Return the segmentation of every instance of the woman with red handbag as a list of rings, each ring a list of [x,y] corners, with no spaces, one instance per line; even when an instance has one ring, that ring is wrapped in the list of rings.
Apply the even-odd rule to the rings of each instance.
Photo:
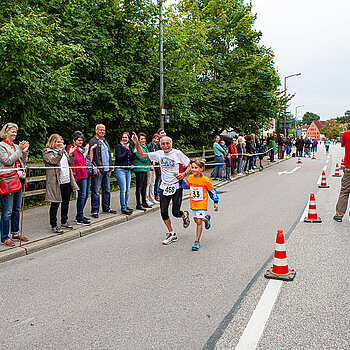
[[[0,143],[0,196],[2,208],[0,229],[1,231],[1,243],[9,247],[15,246],[14,240],[28,241],[28,238],[20,234],[20,214],[22,203],[23,188],[25,183],[25,173],[24,168],[27,161],[27,154],[30,142],[22,141],[17,145],[13,143],[17,135],[18,128],[17,124],[11,123],[5,124],[0,132],[0,136],[3,140]],[[11,227],[12,241],[9,237]]]

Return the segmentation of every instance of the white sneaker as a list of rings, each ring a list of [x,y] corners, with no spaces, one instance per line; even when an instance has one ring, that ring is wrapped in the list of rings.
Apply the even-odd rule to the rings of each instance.
[[[146,200],[147,205],[152,206],[154,205],[154,203],[148,200]]]
[[[176,242],[178,239],[175,232],[174,235],[171,235],[170,232],[167,237],[162,243],[162,244],[167,245],[171,244],[172,242]]]
[[[153,203],[156,204],[160,204],[160,202],[156,200],[154,200]]]

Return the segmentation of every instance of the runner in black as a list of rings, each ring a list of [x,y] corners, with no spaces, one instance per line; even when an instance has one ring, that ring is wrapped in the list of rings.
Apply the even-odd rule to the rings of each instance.
[[[132,138],[140,158],[147,158],[156,163],[160,163],[161,172],[160,199],[161,216],[168,230],[167,237],[162,243],[165,244],[169,244],[178,240],[177,236],[172,227],[168,211],[171,200],[172,202],[172,213],[174,217],[182,218],[184,228],[188,227],[190,223],[189,215],[188,211],[181,211],[182,195],[183,190],[179,183],[182,180],[190,173],[190,159],[180,151],[172,148],[172,139],[166,136],[161,138],[160,143],[161,150],[154,152],[144,153],[140,146],[137,136],[133,131]],[[183,166],[186,170],[183,172],[181,171]]]

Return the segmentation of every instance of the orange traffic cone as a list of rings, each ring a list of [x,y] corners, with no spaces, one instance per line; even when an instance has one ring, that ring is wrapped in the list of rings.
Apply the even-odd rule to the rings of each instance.
[[[300,155],[297,162],[297,164],[301,164],[302,163]]]
[[[344,160],[343,158],[341,162],[341,166],[340,170],[344,170],[344,166],[345,168],[344,164]]]
[[[287,281],[292,281],[296,274],[296,270],[289,270],[288,265],[285,244],[283,230],[278,230],[276,240],[276,247],[274,257],[273,265],[272,269],[267,271],[264,276],[269,279],[275,279]]]
[[[341,177],[340,173],[339,172],[339,167],[338,163],[336,164],[335,173],[331,176],[336,177]]]
[[[329,188],[329,187],[326,182],[325,170],[324,172],[323,170],[322,175],[321,184],[317,187],[322,188]]]
[[[315,152],[313,152],[313,156],[312,159],[316,159],[315,156]]]
[[[315,197],[313,193],[311,195],[310,193],[310,198],[309,207],[308,216],[304,218],[304,222],[313,223],[320,223],[322,222],[321,218],[318,217],[316,211],[316,206]]]

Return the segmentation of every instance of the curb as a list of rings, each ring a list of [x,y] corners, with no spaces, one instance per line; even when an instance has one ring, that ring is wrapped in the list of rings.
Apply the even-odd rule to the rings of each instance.
[[[83,237],[96,232],[134,219],[152,212],[158,211],[160,207],[159,204],[145,211],[139,211],[135,212],[130,215],[126,215],[122,214],[115,217],[105,219],[87,226],[69,231],[59,235],[51,236],[46,238],[22,245],[23,246],[13,248],[0,252],[0,263],[1,263],[36,252],[51,247],[76,239]],[[221,187],[248,176],[251,176],[262,171],[256,171],[253,173],[244,175],[239,177],[235,177],[230,181],[223,181],[215,184],[215,188]],[[288,157],[266,165],[263,169],[266,169],[279,163],[287,160],[293,157]],[[190,198],[189,193],[183,196],[184,200]]]

